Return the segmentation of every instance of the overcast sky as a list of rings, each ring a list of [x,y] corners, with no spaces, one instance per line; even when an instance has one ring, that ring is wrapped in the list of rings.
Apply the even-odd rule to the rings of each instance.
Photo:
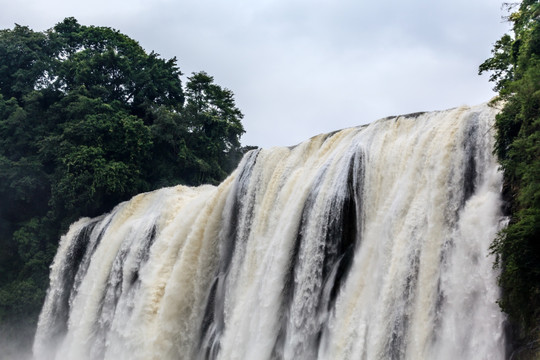
[[[13,28],[15,23],[40,31],[49,29],[66,17],[73,16],[82,24],[112,27],[138,41],[149,52],[153,50],[165,58],[177,57],[180,70],[186,75],[203,70],[214,77],[216,83],[233,91],[238,106],[245,115],[243,122],[246,132],[242,139],[242,144],[266,147],[296,144],[317,134],[371,122],[382,117],[421,111],[441,110],[462,105],[474,105],[487,101],[495,95],[486,75],[477,76],[478,65],[489,56],[493,43],[510,28],[502,19],[501,1],[493,0],[269,0],[94,0],[90,1],[64,0],[0,0],[0,29]]]

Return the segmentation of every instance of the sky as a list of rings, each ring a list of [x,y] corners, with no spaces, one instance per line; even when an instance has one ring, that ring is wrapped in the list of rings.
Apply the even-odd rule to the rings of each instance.
[[[244,115],[243,123],[246,131],[241,144],[265,147],[294,145],[318,134],[368,123],[387,116],[423,111],[443,110],[463,105],[476,105],[490,100],[495,94],[486,74],[478,76],[478,67],[491,53],[492,46],[510,27],[503,19],[502,0],[385,0],[220,0],[88,0],[0,0],[0,29],[13,28],[14,24],[25,25],[37,31],[49,29],[67,17],[75,17],[81,24],[112,27],[138,41],[147,52],[154,51],[166,59],[176,57],[184,78],[194,72],[203,71],[214,77],[216,84],[229,89],[235,94],[236,103]]]

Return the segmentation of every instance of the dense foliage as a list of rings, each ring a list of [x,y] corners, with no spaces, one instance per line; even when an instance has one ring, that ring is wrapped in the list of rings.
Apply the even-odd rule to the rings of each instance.
[[[508,313],[514,327],[515,340],[518,346],[516,355],[525,357],[535,353],[540,354],[540,148],[540,0],[523,0],[520,4],[516,4],[509,18],[513,26],[513,35],[506,34],[496,43],[492,52],[493,56],[480,66],[480,72],[491,71],[491,80],[495,82],[499,95],[495,102],[503,107],[496,120],[497,134],[496,153],[504,171],[505,187],[511,218],[510,224],[499,236],[492,246],[492,250],[498,257],[498,264],[502,270],[499,280],[503,292],[500,304],[503,310]]]
[[[163,60],[155,52],[146,53],[137,42],[115,30],[105,27],[82,26],[74,18],[68,18],[48,31],[36,33],[27,27],[17,25],[12,29],[0,30],[0,328],[12,323],[35,322],[48,284],[48,271],[60,235],[70,223],[82,216],[94,216],[109,210],[116,204],[138,193],[169,185],[182,184],[218,183],[234,168],[242,153],[239,140],[244,131],[241,121],[243,115],[236,106],[232,92],[215,84],[212,77],[203,72],[192,74],[183,88],[176,59]]]

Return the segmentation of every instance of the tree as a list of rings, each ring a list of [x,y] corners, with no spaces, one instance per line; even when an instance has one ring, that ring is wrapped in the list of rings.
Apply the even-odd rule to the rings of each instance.
[[[241,121],[243,115],[235,104],[232,92],[213,83],[213,78],[204,72],[195,73],[190,77],[186,87],[187,102],[183,113],[188,132],[188,147],[194,149],[194,154],[199,168],[196,171],[196,176],[203,181],[222,178],[235,167],[238,154],[243,152],[239,140],[244,131]]]
[[[496,43],[492,52],[493,56],[480,65],[480,72],[492,71],[490,80],[495,82],[495,89],[500,93],[495,101],[502,104],[502,110],[496,118],[496,126],[497,130],[495,151],[504,172],[505,183],[504,188],[511,218],[509,225],[492,244],[492,250],[497,256],[496,265],[501,267],[499,282],[502,288],[501,307],[509,316],[514,326],[514,335],[518,348],[516,353],[524,358],[536,356],[540,353],[540,250],[540,0],[523,0],[508,18],[513,25],[512,34],[506,34]]]
[[[48,32],[56,54],[51,65],[54,75],[47,75],[53,88],[63,91],[70,91],[85,86],[91,98],[99,98],[108,103],[117,101],[129,110],[131,114],[143,118],[148,126],[152,121],[152,111],[161,105],[177,110],[181,109],[184,97],[180,79],[181,73],[176,64],[176,59],[163,60],[154,52],[147,54],[137,42],[115,30],[104,27],[88,27],[79,25],[75,19],[68,18]]]
[[[39,79],[45,71],[48,59],[52,56],[50,47],[48,45],[47,35],[42,33],[36,33],[27,27],[16,25],[13,30],[6,29],[0,31],[0,75],[0,88],[4,97],[8,100],[13,97],[20,100],[24,94],[31,92]]]
[[[205,73],[192,74],[184,90],[176,58],[165,60],[153,52],[147,54],[138,42],[111,28],[80,25],[75,18],[67,18],[46,32],[35,32],[27,27],[15,25],[14,29],[0,30],[0,199],[0,340],[12,324],[35,324],[48,283],[48,270],[59,238],[71,222],[82,216],[94,216],[111,210],[113,206],[140,192],[177,184],[197,185],[203,182],[218,183],[235,167],[243,151],[239,140],[244,131],[241,122],[242,114],[235,104],[232,92],[213,83],[213,78]]]

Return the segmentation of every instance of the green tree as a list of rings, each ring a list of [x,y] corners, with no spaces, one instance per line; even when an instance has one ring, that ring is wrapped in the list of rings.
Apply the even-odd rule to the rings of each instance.
[[[496,265],[502,267],[499,282],[502,288],[501,307],[508,314],[513,325],[517,348],[515,357],[530,358],[540,355],[540,2],[536,0],[523,0],[515,9],[508,18],[513,25],[512,34],[506,34],[496,43],[492,51],[493,56],[480,66],[480,73],[490,70],[492,74],[490,80],[495,82],[499,95],[495,102],[502,104],[502,110],[496,119],[497,134],[495,151],[503,169],[505,182],[504,189],[512,221],[493,243],[492,248],[498,259]]]
[[[14,333],[13,326],[35,324],[48,284],[48,270],[60,236],[75,219],[84,216],[94,216],[111,210],[114,205],[138,193],[176,184],[218,183],[236,166],[244,149],[240,147],[240,137],[244,131],[241,122],[242,114],[235,104],[232,92],[213,83],[213,78],[202,71],[190,77],[184,90],[176,58],[165,60],[153,52],[147,54],[138,42],[111,28],[80,25],[75,18],[67,18],[46,32],[35,32],[27,27],[15,25],[14,29],[0,30],[0,200],[0,340]]]
[[[0,31],[0,75],[0,88],[5,98],[9,99],[13,97],[19,100],[26,94],[32,91],[46,69],[48,60],[52,55],[48,42],[47,35],[43,33],[37,33],[25,26],[16,25],[13,30],[6,29]]]
[[[82,214],[89,216],[95,216],[139,192],[149,190],[151,186],[146,180],[143,165],[149,161],[152,141],[149,127],[145,126],[143,120],[122,110],[104,102],[101,98],[90,98],[78,91],[73,91],[58,103],[54,105],[53,113],[71,121],[61,124],[61,134],[45,137],[41,150],[42,157],[47,163],[53,162],[51,197],[49,202],[55,218],[62,219],[62,223],[66,225],[72,222]]]
[[[163,60],[154,52],[147,54],[137,42],[116,30],[104,27],[80,26],[74,18],[68,18],[48,32],[56,50],[51,66],[54,76],[49,76],[52,87],[61,91],[69,91],[85,86],[91,98],[100,98],[107,103],[117,101],[133,114],[144,119],[146,124],[151,124],[153,111],[160,106],[166,106],[176,110],[181,109],[184,97],[180,77],[182,75],[176,64],[176,59]]]
[[[187,100],[183,114],[189,135],[188,140],[188,147],[193,149],[197,166],[194,172],[196,178],[195,182],[208,181],[213,182],[224,177],[236,165],[237,155],[243,152],[239,140],[244,131],[241,121],[243,115],[235,104],[232,92],[213,83],[213,78],[204,72],[198,72],[189,77],[186,87],[186,94]]]

